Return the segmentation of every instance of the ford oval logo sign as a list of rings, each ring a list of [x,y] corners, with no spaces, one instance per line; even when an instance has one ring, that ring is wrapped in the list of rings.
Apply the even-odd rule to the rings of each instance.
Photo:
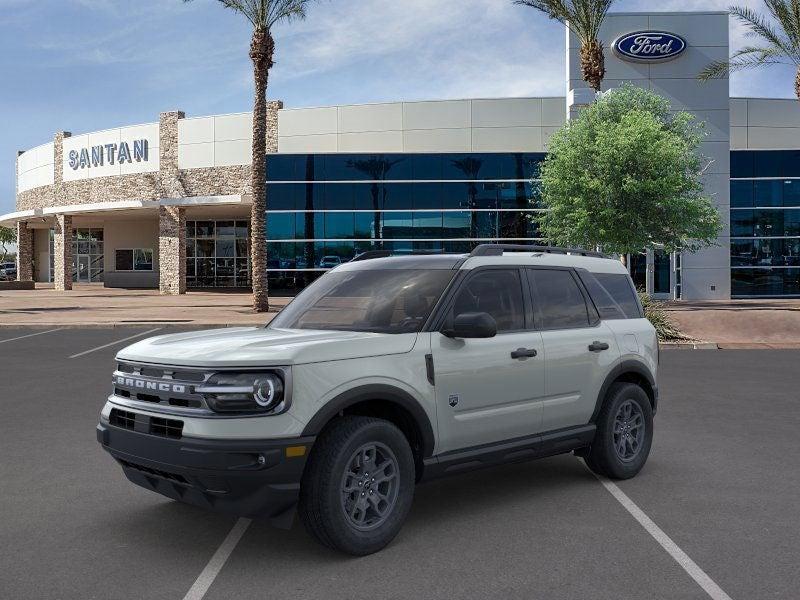
[[[626,60],[641,62],[653,62],[671,60],[683,53],[687,45],[685,40],[678,35],[666,32],[650,31],[643,31],[626,34],[616,39],[613,44],[613,50],[617,55]]]

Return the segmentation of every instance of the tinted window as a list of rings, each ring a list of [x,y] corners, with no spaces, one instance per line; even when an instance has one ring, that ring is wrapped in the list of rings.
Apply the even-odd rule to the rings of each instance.
[[[641,318],[640,308],[628,277],[622,274],[596,273],[580,272],[580,276],[587,288],[602,318],[606,319]]]
[[[583,296],[576,282],[569,271],[533,269],[529,271],[535,290],[535,296],[541,320],[539,327],[543,329],[585,327],[589,326],[589,317],[587,307]]]
[[[418,332],[454,274],[453,270],[381,270],[366,269],[354,271],[333,271],[318,279],[277,315],[270,324],[270,328],[364,331],[393,334]],[[326,255],[336,254],[327,247]]]
[[[448,319],[448,326],[458,314],[473,312],[484,312],[489,314],[497,321],[497,332],[521,330],[525,327],[523,296],[519,272],[515,269],[493,269],[473,274],[459,290]]]

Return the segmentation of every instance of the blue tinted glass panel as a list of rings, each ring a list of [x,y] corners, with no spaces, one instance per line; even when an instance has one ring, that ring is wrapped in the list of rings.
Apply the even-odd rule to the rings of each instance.
[[[730,210],[731,228],[731,236],[744,236],[749,237],[753,235],[754,225],[752,210]]]
[[[732,287],[732,294],[739,296],[765,296],[796,295],[800,294],[800,269],[735,269],[731,271]]]
[[[469,207],[469,194],[470,184],[462,183],[441,183],[442,204],[442,208],[447,209],[463,209]]]
[[[304,212],[295,213],[295,239],[315,239],[324,238],[324,213]]]
[[[420,238],[440,238],[442,235],[442,229],[443,217],[441,212],[426,211],[424,212],[417,212],[413,213],[413,237]]]
[[[380,207],[384,210],[407,210],[412,208],[412,191],[418,184],[394,183],[385,183],[381,184],[380,195]]]
[[[443,173],[442,178],[449,180],[473,180],[481,178],[484,167],[484,160],[482,160],[481,155],[465,154],[452,154],[443,156]]]
[[[754,177],[778,177],[782,175],[782,168],[783,156],[781,151],[759,151],[754,153]]]
[[[530,184],[523,182],[513,183],[507,182],[502,184],[499,193],[499,206],[502,208],[518,208],[520,209],[529,208],[531,204],[530,199]]]
[[[781,152],[782,160],[781,176],[788,177],[795,177],[800,176],[800,150],[786,150]]]
[[[800,210],[784,210],[784,222],[783,235],[788,236],[800,236]]]
[[[380,213],[364,213],[360,212],[354,214],[355,222],[354,237],[358,239],[376,239],[379,237],[381,224]]]
[[[383,222],[382,239],[405,239],[414,237],[413,230],[413,218],[411,212],[399,212],[395,213],[383,213]]]
[[[443,238],[461,238],[470,237],[472,219],[471,217],[472,213],[466,211],[462,212],[447,212],[443,213]]]
[[[754,200],[754,188],[753,181],[731,181],[730,185],[731,205],[733,207],[752,207]]]
[[[753,177],[754,171],[754,152],[750,151],[733,151],[730,153],[731,169],[731,178],[740,178]]]
[[[325,225],[325,238],[330,239],[348,239],[353,237],[354,233],[354,215],[351,211],[350,213],[324,213]]]
[[[800,180],[785,180],[783,186],[783,206],[792,207],[800,207]]]
[[[412,206],[403,206],[397,208],[407,208],[412,207],[415,209],[441,209],[443,205],[442,187],[450,184],[434,183],[415,183],[409,185],[411,193]]]
[[[324,184],[325,188],[324,198],[326,210],[348,210],[352,211],[354,207],[354,193],[353,189],[356,184],[344,183],[328,183]]]
[[[351,260],[355,255],[355,250],[353,242],[326,242],[324,248],[325,256],[323,257],[324,261],[320,263],[322,267],[328,268],[337,265],[336,260],[331,257],[337,257],[341,263]]]
[[[271,184],[266,186],[266,204],[268,210],[295,210],[300,187],[296,184]]]
[[[381,183],[357,183],[353,184],[354,210],[379,209],[381,204]]]
[[[299,158],[295,155],[287,155],[276,154],[267,156],[266,164],[267,174],[267,181],[296,181],[295,168]]]
[[[777,180],[762,180],[754,182],[754,206],[783,206],[783,181]]]
[[[267,239],[282,240],[290,240],[294,239],[295,229],[295,213],[267,213],[266,218]],[[219,250],[216,254],[220,255]]]
[[[434,154],[420,154],[411,156],[411,168],[412,178],[418,180],[441,180],[443,171],[442,166],[443,159],[442,155]]]

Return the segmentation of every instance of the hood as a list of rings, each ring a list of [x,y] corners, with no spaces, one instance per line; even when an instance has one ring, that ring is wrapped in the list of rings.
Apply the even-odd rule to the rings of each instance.
[[[156,336],[135,343],[121,350],[117,355],[117,359],[160,364],[187,366],[216,366],[220,367],[269,366],[300,364],[405,353],[413,348],[417,334],[384,334],[361,332],[284,329],[271,329],[260,327],[224,328]]]

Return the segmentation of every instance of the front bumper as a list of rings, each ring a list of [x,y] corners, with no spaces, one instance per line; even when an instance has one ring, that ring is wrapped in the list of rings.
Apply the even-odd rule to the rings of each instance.
[[[315,437],[267,440],[205,440],[194,438],[171,439],[122,428],[101,422],[97,427],[97,440],[120,465],[131,482],[168,497],[211,510],[252,518],[270,518],[275,525],[287,527],[291,525],[300,487],[300,482],[307,458]],[[300,457],[299,447],[305,447]]]

